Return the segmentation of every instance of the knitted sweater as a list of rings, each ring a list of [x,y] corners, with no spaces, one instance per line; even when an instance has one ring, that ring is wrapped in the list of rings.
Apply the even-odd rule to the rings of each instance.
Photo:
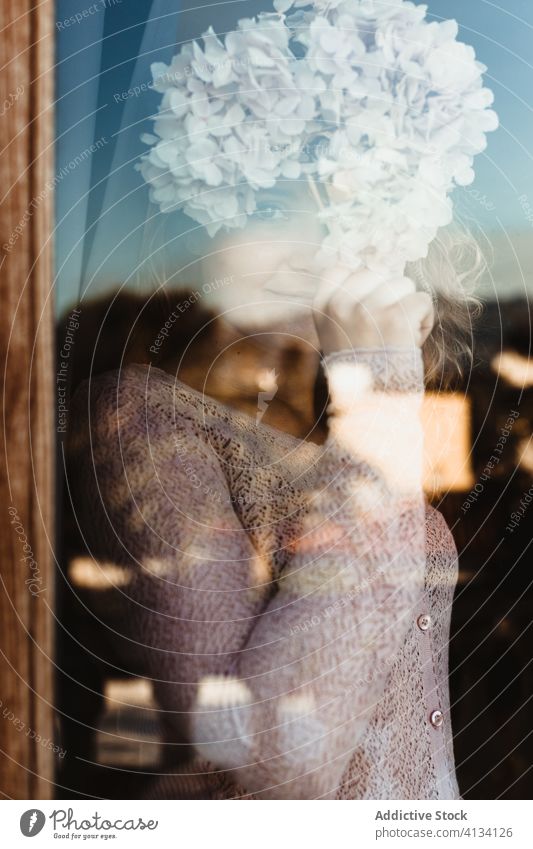
[[[163,779],[152,793],[177,798],[346,799],[460,799],[455,777],[447,679],[449,622],[458,561],[452,537],[441,515],[425,503],[421,481],[423,447],[419,411],[423,390],[423,364],[419,349],[343,350],[324,359],[330,394],[328,439],[322,446],[294,438],[202,395],[159,369],[137,364],[99,377],[81,386],[72,402],[69,448],[70,486],[77,516],[90,552],[113,585],[108,593],[95,592],[90,605],[110,629],[113,661],[151,678],[169,738],[191,756],[172,778]]]

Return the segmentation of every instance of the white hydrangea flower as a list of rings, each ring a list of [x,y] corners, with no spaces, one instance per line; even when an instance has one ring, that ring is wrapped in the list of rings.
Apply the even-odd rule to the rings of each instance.
[[[273,0],[276,13],[240,20],[236,30],[220,39],[210,27],[199,42],[186,43],[168,66],[156,62],[152,67],[155,88],[162,96],[153,132],[142,137],[150,147],[138,166],[150,189],[151,199],[166,213],[180,207],[213,235],[221,228],[243,227],[256,208],[255,192],[273,186],[279,178],[296,179],[307,173],[324,184],[329,203],[320,213],[328,231],[318,258],[324,263],[343,262],[402,272],[405,263],[426,255],[429,243],[452,216],[451,191],[455,185],[467,185],[474,179],[473,158],[486,147],[486,133],[498,127],[497,115],[490,109],[493,94],[482,86],[485,67],[476,60],[473,48],[458,41],[456,21],[427,22],[427,6],[401,0]]]

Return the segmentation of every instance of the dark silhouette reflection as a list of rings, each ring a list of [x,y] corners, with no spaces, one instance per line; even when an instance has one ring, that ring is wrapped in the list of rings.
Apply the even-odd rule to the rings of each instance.
[[[240,333],[208,310],[192,292],[161,293],[148,297],[123,294],[90,302],[83,306],[75,343],[75,355],[72,363],[70,393],[85,379],[113,369],[119,369],[130,363],[146,363],[166,371],[193,388],[256,417],[262,370],[271,368],[278,375],[277,389],[262,419],[265,423],[298,437],[322,443],[325,432],[324,408],[327,398],[326,384],[319,366],[319,353],[302,338],[299,327],[289,320],[285,326],[268,329],[251,329],[249,333]],[[58,323],[60,343],[68,312]]]
[[[467,798],[530,798],[533,786],[531,720],[531,700],[533,695],[532,642],[533,598],[531,586],[531,543],[533,535],[533,511],[529,507],[515,528],[508,528],[533,483],[532,443],[533,407],[533,382],[531,370],[531,313],[528,301],[521,299],[487,305],[476,333],[476,365],[464,389],[471,401],[473,482],[468,491],[448,494],[438,505],[452,529],[460,555],[460,575],[453,608],[450,653],[450,679],[457,773],[463,796]]]

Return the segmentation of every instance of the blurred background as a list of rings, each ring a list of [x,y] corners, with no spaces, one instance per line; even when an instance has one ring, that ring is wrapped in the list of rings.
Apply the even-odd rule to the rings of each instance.
[[[476,183],[455,193],[456,218],[473,231],[489,264],[479,288],[485,307],[475,329],[473,370],[445,391],[428,391],[424,412],[427,447],[426,490],[434,505],[444,513],[460,551],[460,575],[453,611],[450,661],[452,716],[459,783],[463,798],[530,798],[533,786],[531,721],[533,605],[530,574],[532,527],[533,448],[530,441],[533,416],[530,301],[533,285],[532,65],[533,7],[528,0],[506,0],[505,9],[485,0],[428,0],[428,15],[436,20],[453,17],[488,69],[486,83],[493,91],[502,127],[490,136],[488,149],[476,159]],[[64,379],[70,395],[83,378],[129,362],[151,362],[172,372],[185,351],[179,378],[200,389],[217,344],[216,321],[189,343],[207,320],[201,304],[190,306],[174,327],[157,362],[149,350],[173,303],[188,293],[154,293],[153,269],[144,261],[153,249],[155,234],[146,235],[147,191],[133,164],[144,148],[138,137],[147,130],[158,98],[149,88],[151,61],[169,61],[178,43],[199,35],[213,20],[218,33],[232,28],[238,19],[266,8],[258,2],[195,3],[185,10],[176,2],[104,0],[89,15],[86,0],[57,2],[56,304],[58,353],[69,341],[69,366]],[[90,612],[95,594],[108,592],[84,551],[70,507],[67,487],[62,487],[58,530],[64,546],[58,585],[58,688],[62,738],[68,755],[59,763],[58,796],[92,795],[123,798],[140,796],[150,772],[164,771],[174,756],[164,748],[149,681],[113,666],[110,634]],[[312,398],[299,396],[298,370],[318,367],[309,351],[295,343],[279,352],[280,387],[263,421],[303,437],[316,422],[325,388],[318,379]],[[208,384],[207,393],[254,415],[262,350],[250,343],[239,345],[240,367],[224,385]],[[58,472],[64,473],[63,430],[58,427]],[[324,438],[323,422],[319,419],[314,438]]]

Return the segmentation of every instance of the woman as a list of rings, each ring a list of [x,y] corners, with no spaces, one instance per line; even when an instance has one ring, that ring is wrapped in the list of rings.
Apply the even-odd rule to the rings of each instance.
[[[116,583],[112,608],[94,604],[112,632],[116,657],[152,679],[167,738],[181,755],[179,776],[153,788],[153,795],[246,798],[457,798],[447,682],[447,645],[457,557],[451,536],[439,514],[426,505],[422,489],[422,434],[418,414],[424,386],[423,346],[429,373],[441,377],[444,360],[460,361],[470,321],[464,274],[454,270],[457,244],[432,246],[429,261],[412,266],[452,217],[451,189],[473,181],[472,161],[498,123],[473,49],[457,41],[456,21],[425,21],[427,6],[377,0],[275,0],[273,10],[240,20],[223,38],[210,26],[199,41],[184,43],[169,64],[153,63],[153,87],[162,97],[139,169],[162,213],[182,211],[199,225],[169,234],[168,256],[177,244],[181,273],[194,281],[194,298],[217,314],[216,340],[201,382],[193,389],[179,360],[172,375],[154,366],[130,365],[85,384],[72,408],[71,463],[75,504],[91,552]],[[285,367],[296,378],[286,352],[294,341],[321,355],[329,396],[326,439],[301,438],[266,424]],[[210,398],[210,386],[235,382],[244,341],[252,337],[265,352],[254,415],[243,414]],[[158,362],[169,329],[190,306],[189,297],[170,314],[150,348]],[[295,375],[302,389],[315,376]]]
[[[275,799],[382,798],[459,799],[454,767],[447,678],[449,619],[457,569],[454,543],[442,517],[425,503],[421,481],[422,439],[419,412],[424,383],[422,347],[444,353],[434,331],[434,301],[408,278],[386,280],[362,271],[351,278],[337,271],[321,274],[312,259],[323,235],[308,185],[293,181],[261,193],[258,210],[243,229],[195,243],[194,273],[207,306],[217,310],[228,339],[251,333],[265,346],[296,337],[322,353],[329,393],[328,436],[322,445],[292,436],[219,403],[181,381],[179,364],[173,376],[153,366],[131,365],[84,383],[73,402],[70,460],[74,505],[90,551],[104,571],[112,564],[113,607],[94,606],[108,625],[118,663],[136,661],[138,673],[152,678],[167,737],[183,758],[175,775],[156,782],[151,795],[175,798],[254,798]],[[207,373],[217,372],[221,359],[213,354]],[[227,286],[211,286],[213,280],[228,279]]]

